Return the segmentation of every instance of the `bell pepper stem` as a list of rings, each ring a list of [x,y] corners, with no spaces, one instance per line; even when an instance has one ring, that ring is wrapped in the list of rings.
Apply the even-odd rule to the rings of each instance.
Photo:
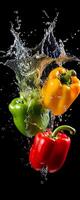
[[[62,84],[71,84],[71,76],[76,76],[76,71],[74,70],[67,70],[66,73],[62,73],[60,76],[60,80]]]
[[[51,138],[52,137],[58,136],[57,135],[59,131],[61,131],[66,130],[70,132],[71,135],[72,133],[72,135],[76,133],[76,132],[75,128],[72,127],[68,125],[62,125],[58,127],[53,131]]]

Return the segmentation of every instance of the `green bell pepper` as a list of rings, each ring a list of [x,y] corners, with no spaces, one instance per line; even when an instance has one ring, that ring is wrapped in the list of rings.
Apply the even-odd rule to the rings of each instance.
[[[22,96],[19,98],[17,98],[13,99],[9,105],[9,110],[13,116],[13,120],[15,125],[20,132],[24,135],[30,137],[34,136],[37,132],[41,131],[45,131],[46,127],[47,128],[49,121],[49,111],[46,109],[44,109],[36,97],[33,96],[35,95],[31,95],[27,98],[26,102],[25,100]]]
[[[22,101],[24,100],[20,98],[16,98],[14,99],[13,99],[9,105],[9,110],[13,116],[13,120],[15,125],[20,132],[25,135],[25,130],[26,126],[25,119],[27,110],[27,106],[25,102],[26,101]]]

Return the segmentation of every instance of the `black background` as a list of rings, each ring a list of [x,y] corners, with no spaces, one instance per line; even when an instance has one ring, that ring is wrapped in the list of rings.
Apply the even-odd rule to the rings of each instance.
[[[13,179],[18,180],[25,179],[27,186],[30,182],[31,185],[41,185],[42,178],[39,172],[34,171],[29,165],[27,166],[28,157],[27,148],[28,142],[26,138],[20,134],[13,124],[12,117],[8,109],[8,105],[13,98],[18,96],[18,91],[16,87],[15,80],[15,76],[12,70],[6,66],[0,65],[0,150],[0,167],[1,165],[0,175],[4,181],[8,179],[13,180]],[[79,56],[79,51],[76,50],[77,46],[80,50],[80,33],[77,33],[77,37],[73,40],[71,40],[71,35],[75,33],[80,27],[79,13],[78,8],[68,7],[54,9],[56,8],[56,6],[46,7],[41,7],[37,6],[37,9],[35,6],[31,8],[31,6],[10,6],[6,8],[6,5],[0,8],[0,50],[7,50],[13,42],[13,38],[10,32],[10,21],[14,22],[15,16],[13,13],[14,10],[18,10],[20,17],[22,21],[22,25],[21,32],[25,32],[23,36],[28,42],[30,47],[40,42],[43,36],[44,25],[42,24],[43,20],[47,20],[46,18],[42,19],[43,14],[42,13],[42,9],[46,10],[51,20],[55,17],[57,9],[60,12],[55,33],[57,39],[61,38],[63,40],[69,37],[69,41],[65,47],[72,53]],[[70,150],[65,163],[62,169],[58,172],[54,174],[48,174],[48,178],[47,181],[44,181],[44,185],[49,185],[57,181],[63,180],[63,181],[68,179],[72,180],[76,177],[78,181],[80,177],[80,115],[79,117],[80,109],[80,95],[76,100],[71,107],[72,109],[70,118],[68,119],[66,123],[75,127],[77,131],[76,136],[71,138],[72,141]],[[37,29],[36,33],[28,38],[28,34],[30,31],[35,29]],[[79,66],[77,69],[78,77],[80,77],[79,72]],[[62,124],[64,121],[64,115],[63,117],[63,122],[59,123]],[[74,67],[76,70],[76,62]]]

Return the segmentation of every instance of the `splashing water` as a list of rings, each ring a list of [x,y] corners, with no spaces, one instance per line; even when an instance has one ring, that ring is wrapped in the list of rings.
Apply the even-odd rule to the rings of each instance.
[[[11,30],[10,30],[14,38],[14,43],[12,44],[7,52],[7,53],[4,51],[0,51],[0,58],[2,58],[2,62],[0,62],[1,63],[11,68],[15,73],[20,93],[23,93],[24,98],[26,98],[30,92],[34,89],[38,90],[39,88],[39,84],[43,84],[43,79],[46,78],[46,73],[45,69],[50,63],[54,68],[55,64],[60,65],[61,65],[67,62],[74,61],[80,62],[80,61],[77,57],[68,55],[67,54],[65,50],[64,45],[68,40],[69,39],[65,39],[64,43],[63,43],[61,39],[60,38],[59,43],[57,42],[55,37],[54,35],[54,31],[59,13],[58,12],[53,22],[51,23],[45,23],[50,26],[45,31],[45,33],[43,38],[41,42],[36,47],[32,48],[26,47],[26,46],[25,42],[22,41],[20,37],[20,33],[21,19],[20,21],[18,16],[16,20],[16,21],[18,25],[17,25],[16,29],[14,29],[14,25],[11,22]],[[57,123],[62,122],[62,116],[60,116],[59,115],[58,120],[60,122],[56,122],[55,117],[50,114],[50,123],[49,125],[52,130],[54,127],[54,123],[57,127],[58,125],[59,124]],[[47,176],[48,170],[45,168],[44,167],[41,171],[41,184],[44,184],[45,181],[47,181]],[[45,70],[44,77],[42,77],[42,75]],[[67,117],[65,113],[65,122]],[[48,17],[48,21],[49,19],[48,15],[46,15]],[[4,58],[4,62],[3,60]]]
[[[67,62],[76,61],[79,63],[80,63],[80,59],[79,59],[75,56],[71,56],[68,54],[67,56],[67,54],[64,47],[64,43],[65,43],[68,41],[68,38],[63,41],[65,42],[63,43],[61,39],[60,38],[58,43],[54,35],[54,30],[56,27],[56,25],[59,13],[57,13],[52,23],[49,22],[49,17],[45,11],[43,11],[46,16],[48,20],[48,24],[46,21],[46,25],[48,25],[48,28],[46,29],[45,30],[44,36],[41,42],[36,47],[32,48],[26,47],[26,43],[21,40],[20,36],[21,32],[20,33],[21,24],[21,20],[20,20],[18,15],[18,11],[15,11],[16,17],[16,21],[15,19],[16,25],[15,29],[14,30],[14,26],[11,22],[11,30],[10,28],[11,34],[12,34],[14,39],[14,43],[12,44],[7,52],[7,53],[4,51],[0,51],[0,58],[2,58],[2,62],[0,62],[1,63],[11,68],[15,73],[18,87],[21,95],[22,93],[25,99],[31,91],[36,88],[36,92],[39,88],[39,84],[43,84],[45,77],[46,79],[47,73],[47,67],[49,64],[48,74],[50,69],[51,71],[51,67],[54,68],[55,66],[55,64],[60,65],[61,65]],[[50,125],[52,128],[53,130],[55,118],[54,116],[51,116],[51,121]],[[59,118],[61,122],[61,117],[59,117]],[[75,37],[75,33],[73,36]],[[79,32],[79,28],[78,31],[76,32]]]
[[[50,23],[49,27],[45,31],[44,37],[43,38],[40,44],[36,46],[37,47],[31,49],[31,48],[26,47],[25,43],[21,40],[20,36],[20,32],[21,20],[20,21],[18,15],[16,19],[17,24],[16,31],[14,30],[14,26],[11,22],[11,30],[10,30],[14,38],[14,43],[12,44],[7,52],[0,52],[4,56],[1,56],[7,60],[3,63],[12,69],[15,72],[17,81],[18,81],[19,90],[25,93],[26,93],[30,92],[31,88],[31,84],[35,86],[33,87],[37,87],[36,83],[39,75],[40,76],[41,76],[43,71],[47,65],[51,63],[51,62],[55,62],[58,64],[62,64],[63,62],[67,62],[72,60],[75,59],[79,60],[78,59],[74,57],[68,56],[66,54],[62,40],[59,40],[59,44],[58,44],[54,35],[54,31],[59,13],[58,12],[55,18],[52,23]],[[29,81],[29,85],[28,83]],[[26,89],[27,87],[27,91]]]
[[[40,183],[43,184],[47,181],[48,177],[47,179],[48,172],[48,168],[47,167],[43,167],[40,171],[41,176],[41,180]]]

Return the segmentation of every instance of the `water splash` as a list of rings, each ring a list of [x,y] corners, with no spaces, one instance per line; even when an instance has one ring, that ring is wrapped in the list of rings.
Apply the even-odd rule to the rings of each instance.
[[[44,36],[42,40],[38,45],[33,48],[26,47],[27,41],[26,42],[26,43],[21,40],[20,34],[21,20],[19,19],[18,12],[16,13],[17,15],[16,21],[17,25],[15,29],[13,23],[11,23],[11,27],[10,31],[13,36],[14,40],[14,42],[10,47],[7,52],[3,51],[0,51],[0,59],[2,59],[1,63],[9,67],[15,72],[16,78],[18,82],[18,86],[20,91],[25,93],[27,95],[31,92],[32,88],[37,88],[38,84],[38,81],[41,76],[47,65],[52,63],[52,64],[54,68],[54,63],[59,64],[57,65],[63,64],[67,62],[75,61],[79,63],[80,65],[80,60],[75,56],[71,56],[68,52],[67,54],[65,48],[64,44],[68,42],[70,38],[66,38],[63,42],[60,38],[58,43],[56,40],[56,38],[54,34],[54,29],[56,28],[56,24],[58,19],[59,12],[56,16],[52,23],[49,22],[49,16],[44,12],[44,13],[48,19],[48,23],[47,21],[46,24],[48,27],[45,31]],[[51,118],[49,126],[53,130],[54,126],[58,126],[63,120],[63,116],[59,116],[57,120],[50,113]],[[47,174],[48,172],[46,168],[41,169],[41,184],[44,184],[47,179]],[[67,121],[68,115],[66,113],[64,119],[66,123]],[[71,37],[72,39],[77,36],[74,33]],[[4,131],[4,127],[2,127],[2,131]],[[24,148],[26,152],[26,144]],[[79,34],[80,30],[77,31]],[[46,71],[45,73],[45,78],[46,76]]]
[[[65,53],[64,45],[62,41],[63,40],[59,40],[59,43],[57,42],[55,37],[54,34],[54,29],[55,29],[59,13],[57,13],[57,14],[53,21],[45,31],[44,37],[43,38],[39,45],[38,45],[34,48],[32,48],[26,47],[26,43],[21,40],[20,35],[21,20],[19,18],[18,13],[16,10],[17,18],[16,16],[16,21],[17,25],[15,29],[14,30],[14,26],[11,22],[11,30],[10,28],[11,34],[12,34],[14,39],[14,43],[12,44],[7,52],[7,53],[3,51],[0,52],[1,56],[7,60],[1,63],[3,64],[3,63],[9,67],[15,72],[17,80],[18,80],[18,85],[21,91],[22,89],[24,84],[21,83],[24,82],[28,82],[26,81],[34,78],[32,78],[34,75],[37,76],[36,73],[39,72],[40,72],[41,75],[43,71],[49,63],[54,62],[55,62],[58,64],[62,64],[63,62],[67,62],[72,60],[75,59],[79,61],[77,58],[71,56],[67,56],[66,51]],[[27,41],[26,42],[27,44]]]
[[[9,67],[15,72],[18,83],[19,90],[27,95],[28,94],[29,94],[32,89],[32,84],[34,88],[37,88],[37,84],[39,79],[41,76],[43,71],[47,64],[50,64],[48,63],[52,62],[52,58],[56,58],[60,53],[60,49],[58,43],[57,43],[53,33],[54,28],[55,28],[58,15],[58,12],[57,15],[54,20],[46,30],[43,38],[40,44],[33,48],[26,47],[26,46],[25,42],[22,41],[20,37],[20,33],[21,19],[20,21],[18,15],[16,19],[17,25],[16,29],[15,31],[14,26],[11,22],[11,30],[10,28],[11,34],[12,34],[14,39],[14,43],[12,44],[7,52],[0,52],[2,56],[3,59],[4,57],[4,62],[1,63]]]
[[[50,70],[51,68],[51,66],[50,63],[54,69],[55,63],[59,65],[63,64],[67,62],[76,61],[79,63],[80,63],[80,59],[79,59],[75,56],[70,56],[68,52],[68,56],[65,50],[64,43],[60,38],[58,43],[56,40],[56,38],[54,35],[54,31],[56,27],[57,19],[58,21],[59,12],[57,12],[56,16],[53,21],[54,22],[49,22],[49,17],[47,13],[43,9],[43,12],[46,16],[48,20],[49,23],[46,22],[46,25],[49,27],[45,29],[45,31],[44,36],[42,40],[38,45],[33,48],[26,47],[27,40],[25,44],[25,42],[23,42],[20,36],[21,34],[20,30],[21,26],[21,21],[19,18],[19,16],[18,11],[15,11],[16,17],[15,21],[16,23],[15,29],[14,30],[14,25],[15,24],[11,23],[11,28],[10,30],[14,40],[13,44],[11,45],[7,52],[3,51],[0,51],[0,58],[2,58],[2,62],[0,62],[1,63],[11,68],[15,73],[17,81],[17,84],[20,92],[27,96],[32,90],[32,88],[35,89],[39,88],[39,84],[43,84],[44,80],[46,77],[46,66],[50,65],[49,66]],[[53,127],[54,117],[51,117],[51,127]],[[45,70],[45,72],[42,78],[42,75]],[[77,32],[79,33],[79,28]],[[67,39],[64,41],[67,42]]]
[[[48,174],[48,168],[47,167],[43,167],[40,172],[41,176],[41,181],[40,182],[41,184],[45,184],[46,180],[47,182],[48,176],[47,178]]]

